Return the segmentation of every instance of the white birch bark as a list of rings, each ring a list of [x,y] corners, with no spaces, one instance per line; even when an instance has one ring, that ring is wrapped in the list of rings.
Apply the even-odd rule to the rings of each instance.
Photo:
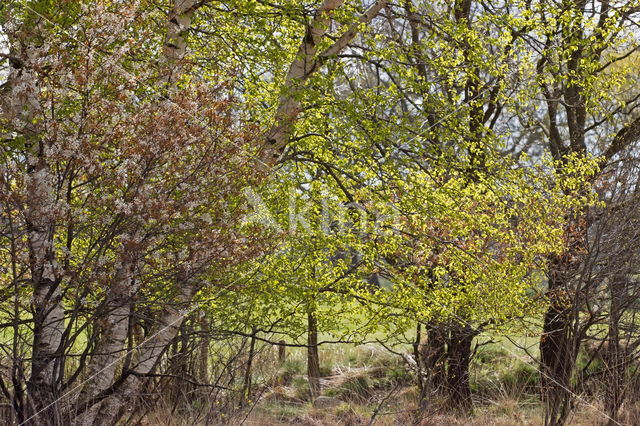
[[[54,243],[55,221],[53,217],[54,204],[53,193],[53,175],[43,155],[39,155],[28,173],[27,223],[31,263],[31,278],[33,290],[34,322],[34,335],[32,352],[31,375],[27,383],[28,395],[31,407],[31,416],[38,414],[33,420],[40,424],[53,424],[59,421],[59,412],[56,401],[59,396],[59,382],[64,370],[61,347],[64,331],[64,309],[62,303],[61,279],[56,259]]]
[[[342,52],[357,34],[361,24],[369,24],[374,17],[388,4],[388,0],[378,0],[361,15],[358,22],[354,24],[337,39],[332,45],[322,52],[317,52],[317,46],[329,30],[332,12],[340,7],[345,2],[342,0],[325,0],[318,9],[305,34],[295,58],[290,65],[285,81],[285,91],[280,97],[273,124],[265,135],[265,141],[261,149],[259,156],[264,165],[270,166],[278,162],[291,137],[295,123],[302,109],[300,98],[300,93],[309,77],[320,67],[325,60]]]
[[[177,302],[178,307],[167,306],[149,335],[136,350],[135,357],[135,364],[131,367],[131,371],[126,373],[125,379],[107,396],[82,415],[77,418],[74,424],[78,426],[103,425],[111,425],[116,423],[122,416],[124,412],[135,400],[140,393],[146,377],[154,372],[162,356],[172,341],[176,337],[182,323],[190,311],[188,307],[196,291],[195,286],[187,283],[180,283],[181,293]]]
[[[168,84],[175,83],[181,72],[180,62],[184,59],[187,46],[186,35],[192,24],[193,15],[199,6],[203,5],[195,0],[176,0],[168,20],[167,29],[163,51],[164,56],[164,60],[168,67],[161,80]]]
[[[138,287],[135,283],[135,254],[129,254],[129,258],[124,260],[116,275],[113,285],[109,288],[106,302],[108,313],[105,318],[104,328],[89,365],[89,377],[81,393],[77,407],[82,413],[74,422],[79,425],[110,424],[108,419],[116,419],[115,414],[119,412],[118,403],[128,400],[130,395],[119,395],[123,389],[120,385],[111,396],[104,398],[104,394],[114,387],[118,372],[125,355],[124,350],[129,331],[129,316]],[[181,61],[186,53],[186,34],[190,27],[194,12],[204,3],[193,0],[176,0],[167,22],[167,33],[163,47],[164,61],[167,67],[160,80],[169,86],[173,86],[179,77],[181,70]],[[172,330],[163,330],[152,340],[159,345],[158,350],[163,351],[175,335],[170,336]],[[152,360],[160,356],[152,351],[146,355]],[[169,338],[165,343],[163,336]],[[176,319],[169,319],[170,323]]]
[[[64,333],[64,313],[61,284],[63,274],[57,260],[54,238],[56,230],[56,203],[54,195],[54,174],[47,154],[48,144],[39,136],[41,131],[34,119],[41,114],[40,93],[37,74],[30,68],[29,56],[23,51],[29,47],[22,46],[22,51],[13,52],[6,84],[2,91],[2,108],[9,106],[2,114],[18,124],[16,130],[25,138],[26,166],[24,219],[26,223],[34,316],[33,321],[33,342],[31,360],[31,374],[27,382],[27,394],[30,416],[37,415],[32,421],[42,424],[53,424],[60,421],[56,401],[59,395],[60,380],[64,370],[64,360],[61,346]]]
[[[92,355],[88,368],[88,376],[78,399],[82,405],[91,405],[83,415],[83,421],[87,424],[91,424],[100,407],[100,402],[94,403],[93,399],[109,389],[113,385],[116,375],[124,359],[124,350],[129,330],[129,319],[132,303],[138,288],[134,283],[135,261],[126,258],[118,270],[109,291],[104,307],[107,311],[105,319],[99,323],[102,327],[102,333]]]

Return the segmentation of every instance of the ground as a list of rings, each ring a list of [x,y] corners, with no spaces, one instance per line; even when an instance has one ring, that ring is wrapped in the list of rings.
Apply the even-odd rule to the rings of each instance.
[[[530,345],[525,339],[519,338],[512,341],[492,338],[491,343],[480,346],[472,366],[471,385],[474,395],[474,410],[465,414],[428,411],[418,415],[418,391],[411,374],[400,358],[377,345],[350,346],[344,345],[326,346],[321,350],[322,368],[322,396],[311,402],[305,372],[305,353],[302,349],[289,351],[286,362],[278,367],[268,363],[256,367],[263,377],[254,384],[254,397],[235,413],[210,419],[208,424],[282,425],[296,424],[301,425],[406,425],[543,425],[543,414],[538,395],[538,377],[535,364],[520,347]],[[582,397],[568,425],[594,425],[603,424],[602,408],[596,399]],[[148,424],[207,424],[202,418],[202,410],[195,410],[197,417],[193,413],[155,413],[148,418]],[[433,407],[437,407],[439,401],[434,401]]]

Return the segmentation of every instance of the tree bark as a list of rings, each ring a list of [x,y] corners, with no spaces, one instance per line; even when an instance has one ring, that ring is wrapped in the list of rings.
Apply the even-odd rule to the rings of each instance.
[[[278,364],[281,365],[285,363],[286,359],[286,343],[283,339],[278,342]]]
[[[47,154],[48,146],[41,136],[42,130],[36,119],[41,111],[41,95],[38,83],[38,76],[30,64],[28,37],[22,40],[15,34],[9,33],[10,59],[7,80],[0,91],[2,95],[0,111],[3,119],[16,123],[15,131],[25,138],[26,174],[26,203],[24,209],[29,255],[30,284],[32,291],[33,323],[33,343],[31,357],[31,374],[27,382],[26,412],[24,416],[27,422],[47,425],[59,424],[61,420],[57,402],[64,368],[64,360],[62,347],[64,332],[64,310],[62,302],[63,296],[61,285],[63,274],[57,260],[54,238],[56,230],[55,176]]]
[[[575,311],[568,305],[569,301],[563,296],[564,292],[569,284],[565,282],[566,278],[567,267],[562,260],[556,260],[551,263],[549,281],[549,292],[550,304],[544,317],[543,332],[540,341],[540,377],[542,397],[545,408],[545,424],[552,425],[561,425],[565,423],[571,407],[570,379],[574,369],[576,354],[570,329],[574,319],[573,315]]]
[[[624,311],[626,284],[626,276],[622,272],[613,276],[609,286],[609,290],[611,299],[610,304],[608,344],[605,362],[608,383],[605,383],[605,411],[609,418],[608,425],[613,426],[620,424],[619,411],[625,396],[624,391],[624,378],[626,367],[628,363],[627,354],[620,343],[620,321]]]
[[[205,384],[209,384],[209,355],[210,347],[209,326],[209,322],[206,315],[202,314],[200,318],[200,324],[202,336],[199,346],[199,354],[198,356],[199,360],[198,371],[199,369],[198,377],[201,383]]]
[[[300,95],[306,81],[322,64],[325,60],[338,54],[351,42],[358,32],[362,24],[366,25],[388,4],[388,0],[378,0],[372,5],[360,16],[359,20],[346,31],[326,50],[319,52],[317,47],[330,29],[332,13],[343,4],[345,0],[325,0],[317,10],[314,17],[308,26],[305,35],[294,59],[290,65],[285,80],[283,93],[280,97],[273,124],[265,134],[265,142],[261,148],[259,157],[263,165],[270,166],[278,162],[292,135],[294,125],[302,109]]]
[[[34,333],[32,353],[31,375],[27,383],[27,389],[31,410],[27,417],[34,423],[48,425],[60,424],[61,419],[57,401],[59,397],[59,388],[64,368],[62,345],[64,332],[64,309],[62,303],[61,276],[56,259],[54,240],[56,225],[54,215],[53,183],[54,177],[45,157],[44,142],[39,142],[36,155],[28,169],[28,190],[30,195],[27,204],[27,221],[34,314],[33,321]]]
[[[243,384],[242,399],[243,397],[242,404],[250,399],[251,395],[252,379],[252,370],[253,362],[255,354],[255,349],[257,329],[253,328],[250,342],[248,355]]]
[[[167,69],[162,77],[162,81],[171,86],[180,76],[182,69],[180,62],[184,59],[187,47],[186,38],[187,32],[191,27],[193,16],[197,8],[201,6],[196,0],[175,0],[174,5],[170,13],[167,26],[167,32],[164,45],[164,59],[167,64]]]
[[[113,385],[116,374],[124,359],[123,353],[126,341],[129,335],[129,318],[133,304],[133,298],[138,288],[134,284],[135,262],[131,259],[122,260],[122,265],[118,270],[109,291],[104,307],[107,313],[100,323],[100,330],[101,334],[88,367],[88,378],[79,398],[80,401],[91,401]],[[100,407],[99,403],[90,406],[83,416],[88,420],[97,414]]]
[[[307,363],[307,371],[309,386],[312,400],[313,399],[320,395],[320,365],[318,347],[318,339],[317,320],[314,313],[311,311],[308,315],[308,340]]]
[[[425,367],[429,373],[429,385],[434,392],[442,389],[446,382],[445,366],[446,350],[446,331],[443,324],[436,323],[432,323],[427,325],[426,329],[427,333],[427,342],[423,354]]]
[[[472,407],[471,392],[469,378],[469,370],[471,358],[471,351],[473,339],[477,333],[468,325],[461,325],[455,324],[450,329],[450,333],[447,348],[448,367],[447,372],[447,384],[449,395],[450,407],[467,411]]]
[[[420,406],[422,411],[426,410],[429,405],[431,397],[440,393],[446,388],[446,330],[444,324],[431,322],[426,325],[424,331],[426,340],[415,349],[416,362],[418,367],[420,398]]]
[[[98,408],[90,413],[85,413],[77,418],[74,424],[83,426],[96,425],[113,425],[122,418],[130,407],[135,401],[145,383],[145,379],[154,372],[163,354],[177,335],[182,324],[189,312],[187,308],[197,290],[195,286],[188,283],[183,283],[176,307],[167,306],[159,317],[148,338],[139,346],[132,368],[121,376],[112,387],[99,396]],[[178,306],[182,306],[184,309],[178,310]]]

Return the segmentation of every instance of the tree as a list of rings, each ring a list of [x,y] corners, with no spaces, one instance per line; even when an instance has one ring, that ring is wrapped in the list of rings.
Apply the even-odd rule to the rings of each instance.
[[[508,182],[524,180],[515,175],[502,148],[511,142],[513,132],[508,122],[519,113],[519,102],[526,102],[531,92],[530,82],[520,80],[536,71],[526,59],[528,45],[524,39],[529,31],[538,31],[543,27],[526,13],[512,14],[513,4],[507,3],[485,11],[473,2],[460,2],[455,5],[405,2],[401,7],[385,6],[383,19],[374,22],[375,31],[364,32],[328,73],[314,76],[311,83],[322,102],[316,102],[308,120],[299,122],[299,141],[291,145],[288,158],[301,163],[312,163],[336,181],[345,200],[366,200],[377,207],[384,203],[395,205],[395,215],[406,216],[407,236],[417,241],[401,246],[398,255],[410,248],[425,253],[425,257],[451,249],[449,242],[458,240],[479,242],[472,255],[461,254],[455,280],[481,287],[495,280],[491,275],[481,276],[474,271],[478,253],[486,253],[491,242],[502,241],[505,235],[490,234],[476,221],[478,211],[487,213],[496,224],[502,223],[498,216],[504,209],[505,217],[526,217],[518,203],[511,204],[526,187],[511,186],[491,205],[485,205],[487,194]],[[449,346],[470,353],[471,334],[456,327],[432,335],[437,346],[426,352],[444,354]],[[453,255],[442,266],[435,262],[419,270],[424,277],[411,277],[422,282],[432,282],[431,268],[442,267],[448,274],[457,261]],[[546,181],[543,172],[529,178],[541,183],[533,185],[535,191],[555,185]],[[449,306],[445,316],[455,313],[464,323],[475,322],[474,317]],[[315,124],[327,115],[333,119],[320,131]],[[451,337],[451,346],[437,336],[444,333]],[[468,400],[468,388],[453,392],[467,397],[457,399]],[[444,324],[427,324],[427,330],[439,330]],[[460,209],[461,205],[472,205],[466,217]],[[427,225],[424,217],[435,216],[434,223]],[[458,292],[448,287],[445,299]],[[470,358],[451,353],[451,360]],[[455,377],[451,377],[450,383],[465,383]],[[505,221],[503,232],[513,225]],[[546,233],[538,228],[537,238]],[[465,341],[462,349],[455,341]],[[444,238],[439,233],[456,237]],[[473,232],[482,235],[477,240]],[[515,265],[504,259],[506,265]]]
[[[640,9],[634,3],[540,2],[457,2],[328,0],[123,2],[26,0],[0,6],[1,25],[8,43],[1,53],[0,130],[3,142],[0,160],[0,307],[4,329],[11,338],[11,373],[0,382],[21,423],[112,424],[120,420],[147,385],[167,383],[184,368],[185,350],[198,346],[206,361],[212,332],[239,337],[233,367],[249,348],[242,374],[229,373],[229,390],[240,379],[243,399],[250,395],[257,343],[288,336],[288,344],[307,347],[311,395],[319,394],[319,351],[323,334],[338,342],[363,342],[376,331],[385,331],[384,346],[403,339],[414,346],[413,354],[402,354],[415,371],[423,401],[442,389],[450,407],[468,409],[471,405],[469,373],[474,337],[485,329],[505,330],[518,318],[545,313],[540,362],[549,424],[563,424],[572,408],[576,357],[584,339],[604,341],[597,332],[607,315],[608,367],[614,384],[623,382],[631,356],[623,352],[621,339],[635,337],[623,327],[632,310],[635,243],[624,240],[625,227],[610,227],[610,218],[634,217],[627,202],[634,194],[633,183],[617,194],[616,179],[636,173],[622,154],[632,152],[640,131],[629,66],[638,45],[629,26]],[[255,195],[263,198],[269,221],[250,221]],[[607,410],[615,420],[622,396],[607,394]],[[603,247],[630,252],[627,257],[602,256]],[[548,288],[541,289],[539,270],[547,270]]]
[[[4,8],[2,24],[10,43],[3,58],[10,68],[2,93],[3,111],[2,131],[8,144],[3,157],[3,200],[10,225],[5,235],[13,244],[6,261],[20,265],[28,252],[30,285],[33,292],[33,341],[29,379],[23,378],[24,365],[14,369],[14,382],[19,389],[5,392],[13,400],[20,422],[60,424],[72,420],[80,424],[109,424],[118,420],[157,366],[188,312],[194,308],[193,297],[222,270],[260,252],[264,238],[242,227],[244,187],[259,182],[266,170],[255,167],[255,152],[263,150],[259,128],[244,124],[234,106],[233,85],[225,81],[232,74],[222,61],[205,69],[194,67],[187,52],[188,36],[206,2],[183,1],[158,9],[147,3],[126,5],[96,1],[71,3],[62,8],[49,1],[15,2]],[[326,1],[312,19],[313,44],[324,37],[330,13],[344,3]],[[137,323],[146,331],[134,350],[126,348]],[[348,23],[344,40],[352,38],[359,28]],[[296,85],[306,77],[293,72],[287,84]],[[15,287],[20,280],[16,271],[8,282]],[[290,69],[299,69],[301,58],[293,58]],[[24,336],[25,330],[14,326],[14,332]],[[23,321],[16,309],[15,325]],[[305,38],[300,52],[307,51]],[[21,387],[26,380],[26,396]]]
[[[3,158],[3,196],[7,213],[15,218],[8,233],[15,244],[9,261],[18,263],[28,253],[33,302],[33,338],[30,374],[24,399],[15,402],[20,422],[61,424],[72,413],[78,423],[113,423],[139,388],[143,377],[152,372],[188,310],[191,299],[202,285],[201,272],[224,267],[256,250],[238,228],[241,189],[258,176],[244,151],[255,137],[251,130],[235,126],[231,103],[223,85],[184,83],[176,72],[184,52],[170,21],[167,39],[153,27],[154,11],[137,9],[137,5],[87,3],[58,10],[52,2],[13,4],[4,25],[10,44],[11,68],[3,91],[3,132],[8,139]],[[162,303],[151,310],[150,325],[133,358],[125,351],[131,318],[143,304]],[[160,59],[155,67],[139,67],[154,56]],[[149,45],[136,47],[136,37],[148,37]],[[176,9],[171,13],[184,24],[184,12]],[[67,399],[82,390],[75,406]],[[78,354],[76,345],[86,339]],[[23,386],[19,375],[14,383]],[[79,377],[88,377],[81,386]]]
[[[614,158],[638,142],[640,123],[632,113],[635,103],[634,94],[629,97],[620,90],[628,76],[628,68],[615,66],[637,49],[637,40],[626,28],[639,11],[637,3],[628,2],[618,7],[608,2],[600,2],[597,6],[580,1],[570,1],[557,6],[543,3],[531,9],[546,26],[538,42],[544,47],[537,59],[537,81],[546,106],[545,131],[548,148],[563,168],[566,156],[592,154],[601,156],[601,174],[611,166]],[[548,280],[550,306],[545,316],[543,331],[540,343],[543,392],[549,424],[564,424],[572,406],[571,379],[579,346],[588,325],[579,318],[583,307],[583,295],[588,294],[593,280],[582,280],[583,266],[588,263],[588,233],[594,222],[587,209],[580,209],[570,213],[571,220],[566,230],[564,254],[549,259]]]

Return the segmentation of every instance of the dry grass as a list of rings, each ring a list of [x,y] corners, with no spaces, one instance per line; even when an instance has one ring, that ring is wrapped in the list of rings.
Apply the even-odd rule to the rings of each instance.
[[[323,395],[334,400],[335,406],[316,408],[309,399],[303,353],[291,351],[286,363],[279,367],[264,365],[275,379],[257,384],[256,389],[259,398],[243,408],[233,411],[231,415],[223,415],[218,408],[209,404],[191,405],[179,412],[158,409],[146,416],[142,425],[184,426],[189,425],[310,425],[367,425],[376,412],[375,425],[492,426],[509,426],[514,425],[531,426],[543,424],[543,414],[534,383],[535,369],[532,365],[512,358],[500,347],[487,347],[474,363],[471,380],[475,393],[475,406],[473,412],[466,416],[450,414],[439,408],[444,405],[433,400],[430,412],[418,411],[418,392],[400,359],[372,346],[354,347],[341,346],[333,352],[328,347],[321,354],[325,376],[321,381]],[[567,424],[581,426],[602,425],[605,419],[599,404],[581,403]],[[640,406],[624,406],[621,415],[622,424],[640,425]]]

